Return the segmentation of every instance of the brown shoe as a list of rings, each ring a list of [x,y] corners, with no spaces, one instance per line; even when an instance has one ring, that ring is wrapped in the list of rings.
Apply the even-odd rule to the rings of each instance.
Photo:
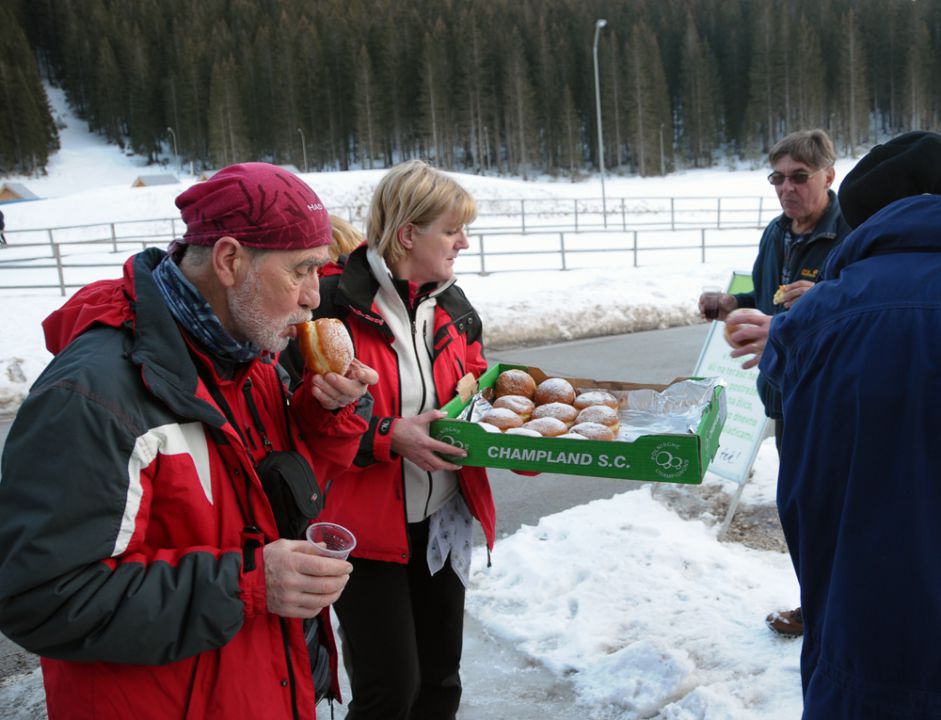
[[[801,637],[803,634],[803,624],[801,608],[799,607],[793,610],[778,612],[774,612],[768,615],[766,619],[766,623],[771,630],[784,637],[792,638]]]

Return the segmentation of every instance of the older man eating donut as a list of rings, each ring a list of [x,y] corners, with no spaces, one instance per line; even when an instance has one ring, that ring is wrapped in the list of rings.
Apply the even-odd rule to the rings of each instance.
[[[14,641],[41,656],[49,717],[93,717],[99,720],[253,717],[314,720],[316,701],[332,695],[327,610],[346,585],[351,566],[345,561],[321,557],[299,536],[323,499],[319,484],[350,466],[369,415],[367,388],[377,373],[359,363],[346,374],[309,375],[290,398],[272,361],[319,303],[318,267],[327,261],[331,221],[315,192],[293,174],[263,162],[230,166],[176,198],[187,232],[168,254],[152,248],[128,259],[122,279],[97,282],[84,288],[44,322],[48,348],[55,356],[23,404],[6,440],[0,491],[0,629]]]

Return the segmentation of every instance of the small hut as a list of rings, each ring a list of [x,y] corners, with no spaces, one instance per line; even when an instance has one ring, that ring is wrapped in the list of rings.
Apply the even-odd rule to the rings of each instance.
[[[138,176],[131,185],[135,188],[140,187],[147,187],[160,185],[177,184],[179,181],[177,177],[171,174],[155,174],[151,175]]]
[[[34,194],[24,185],[20,183],[6,182],[0,185],[0,203],[8,203],[40,199]]]

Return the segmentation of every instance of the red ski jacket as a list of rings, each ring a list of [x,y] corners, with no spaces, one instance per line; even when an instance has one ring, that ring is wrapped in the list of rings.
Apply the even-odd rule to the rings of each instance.
[[[277,367],[257,359],[228,380],[217,376],[206,358],[192,354],[150,274],[164,253],[149,249],[126,262],[124,280],[94,282],[44,322],[48,347],[56,356],[34,385],[10,431],[3,456],[0,489],[0,629],[18,644],[41,656],[49,717],[76,720],[229,720],[233,718],[314,720],[315,696],[302,622],[267,612],[263,546],[279,537],[275,518],[254,466],[265,454],[252,413],[256,411],[274,450],[295,449],[311,464],[321,484],[350,466],[367,423],[350,408],[328,413],[309,395],[307,383],[294,395],[289,422]],[[200,364],[212,377],[239,428],[232,427],[196,369]],[[329,645],[333,634],[320,633]]]

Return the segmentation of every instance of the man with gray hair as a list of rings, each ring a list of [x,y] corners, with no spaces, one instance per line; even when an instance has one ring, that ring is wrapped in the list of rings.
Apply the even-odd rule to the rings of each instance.
[[[727,322],[732,341],[737,343],[731,357],[755,356],[742,364],[747,369],[758,364],[765,340],[768,319],[789,309],[815,284],[828,253],[851,231],[842,216],[834,191],[830,189],[835,177],[834,165],[836,154],[831,140],[822,129],[792,132],[775,144],[769,152],[770,173],[768,180],[775,190],[783,212],[767,226],[762,236],[752,274],[754,288],[751,292],[720,296],[718,319]],[[757,386],[767,416],[774,420],[776,446],[780,452],[784,428],[780,393],[759,374]],[[793,610],[772,613],[765,621],[772,630],[784,636],[799,637],[803,631],[800,607]],[[738,308],[756,308],[765,314],[763,327],[752,314],[745,325],[741,314],[731,314]]]

